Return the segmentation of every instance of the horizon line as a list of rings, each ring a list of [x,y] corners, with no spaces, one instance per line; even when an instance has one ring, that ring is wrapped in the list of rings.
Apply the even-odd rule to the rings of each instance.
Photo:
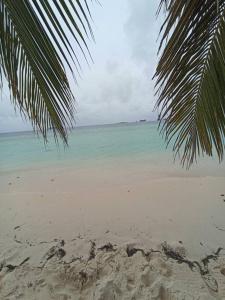
[[[95,124],[91,124],[75,126],[71,128],[68,129],[68,131],[70,131],[74,130],[78,128],[91,127],[99,126],[116,125],[131,124],[138,123],[142,124],[145,123],[158,122],[158,120],[157,119],[153,120],[141,119],[140,120],[134,121],[123,121],[112,123],[105,123],[101,124],[99,123]],[[28,130],[24,130],[8,131],[0,131],[0,135],[8,134],[19,133],[38,133],[39,131],[36,132],[32,129]],[[51,130],[50,128],[49,131]]]

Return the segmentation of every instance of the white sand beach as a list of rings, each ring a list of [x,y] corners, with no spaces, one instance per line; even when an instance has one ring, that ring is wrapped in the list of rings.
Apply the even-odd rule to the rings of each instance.
[[[71,167],[59,168],[50,167],[2,174],[0,178],[0,204],[1,208],[0,229],[0,299],[64,299],[96,300],[125,299],[225,299],[225,177],[189,175],[176,177],[161,174],[156,176],[150,167],[132,165],[126,168],[122,164],[115,166],[88,166],[80,168]]]
[[[225,48],[225,1],[133,0],[101,1],[0,0],[0,201],[0,300],[225,300]]]

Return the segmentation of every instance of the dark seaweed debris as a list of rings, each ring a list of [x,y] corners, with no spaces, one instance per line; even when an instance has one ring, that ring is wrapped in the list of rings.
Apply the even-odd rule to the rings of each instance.
[[[28,257],[22,261],[19,265],[15,265],[9,264],[4,267],[7,267],[9,273],[10,272],[11,272],[17,268],[21,266],[25,263],[31,258],[29,257]]]
[[[90,249],[88,261],[94,259],[96,255],[95,252],[96,247],[96,243],[95,242],[91,240],[90,243],[91,241],[91,248]]]
[[[161,253],[161,251],[157,250],[150,249],[149,251],[145,252],[144,249],[138,248],[136,248],[130,245],[128,245],[126,249],[126,250],[128,257],[130,257],[137,253],[137,252],[141,252],[144,257],[149,258],[152,253]]]
[[[114,251],[116,251],[116,248],[114,246],[114,244],[113,246],[110,242],[98,248],[98,250],[109,252]]]
[[[51,247],[45,255],[43,259],[44,259],[44,262],[41,268],[44,268],[48,261],[54,257],[56,257],[60,260],[66,255],[66,251],[62,248],[65,244],[65,242],[66,241],[62,240],[55,246]]]
[[[208,287],[209,288],[214,292],[218,292],[218,284],[215,278],[211,276],[209,269],[209,264],[211,260],[217,261],[221,251],[225,249],[219,247],[215,253],[208,255],[202,259],[201,260],[200,262],[196,261],[192,261],[188,259],[183,255],[174,250],[165,242],[162,245],[162,250],[167,257],[176,261],[179,263],[183,263],[187,264],[192,271],[197,267],[198,270],[204,281]]]

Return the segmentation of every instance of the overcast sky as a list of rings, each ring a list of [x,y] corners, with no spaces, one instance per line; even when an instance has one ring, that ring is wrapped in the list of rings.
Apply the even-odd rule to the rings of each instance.
[[[86,125],[110,123],[125,121],[135,121],[141,119],[153,120],[156,119],[156,113],[152,113],[155,102],[152,78],[156,64],[157,45],[156,41],[158,36],[159,28],[159,19],[157,22],[155,14],[159,0],[101,0],[102,7],[95,4],[91,5],[94,22],[93,26],[96,43],[89,43],[92,55],[95,63],[89,68],[83,64],[83,68],[82,79],[78,79],[79,87],[72,83],[76,98],[76,117],[77,125]],[[15,113],[7,95],[7,92],[3,92],[0,103],[0,132],[23,130],[31,129],[29,124],[21,119],[20,115]]]

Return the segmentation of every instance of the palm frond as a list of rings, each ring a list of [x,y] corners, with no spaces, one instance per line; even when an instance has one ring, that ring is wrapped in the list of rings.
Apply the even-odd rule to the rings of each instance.
[[[162,38],[159,50],[162,52],[155,74],[156,80],[156,92],[158,99],[156,106],[160,109],[160,123],[162,132],[169,143],[174,138],[174,144],[173,149],[177,155],[182,150],[182,163],[189,167],[197,158],[197,156],[206,154],[212,157],[214,148],[220,161],[224,156],[225,142],[225,0],[191,0],[187,1],[173,0],[161,0],[159,10],[166,4],[166,14],[165,21],[161,29]]]
[[[1,84],[5,83],[4,76],[8,82],[12,100],[15,106],[19,107],[20,111],[32,122],[34,129],[41,132],[45,140],[47,140],[48,129],[52,129],[56,138],[58,134],[67,143],[67,130],[73,125],[74,119],[74,96],[70,87],[65,69],[67,67],[75,78],[75,73],[79,73],[80,67],[79,57],[84,56],[87,61],[91,59],[90,54],[86,40],[94,37],[89,20],[90,18],[90,11],[86,0],[67,0],[25,0],[21,1],[9,0],[0,0],[0,74]]]

